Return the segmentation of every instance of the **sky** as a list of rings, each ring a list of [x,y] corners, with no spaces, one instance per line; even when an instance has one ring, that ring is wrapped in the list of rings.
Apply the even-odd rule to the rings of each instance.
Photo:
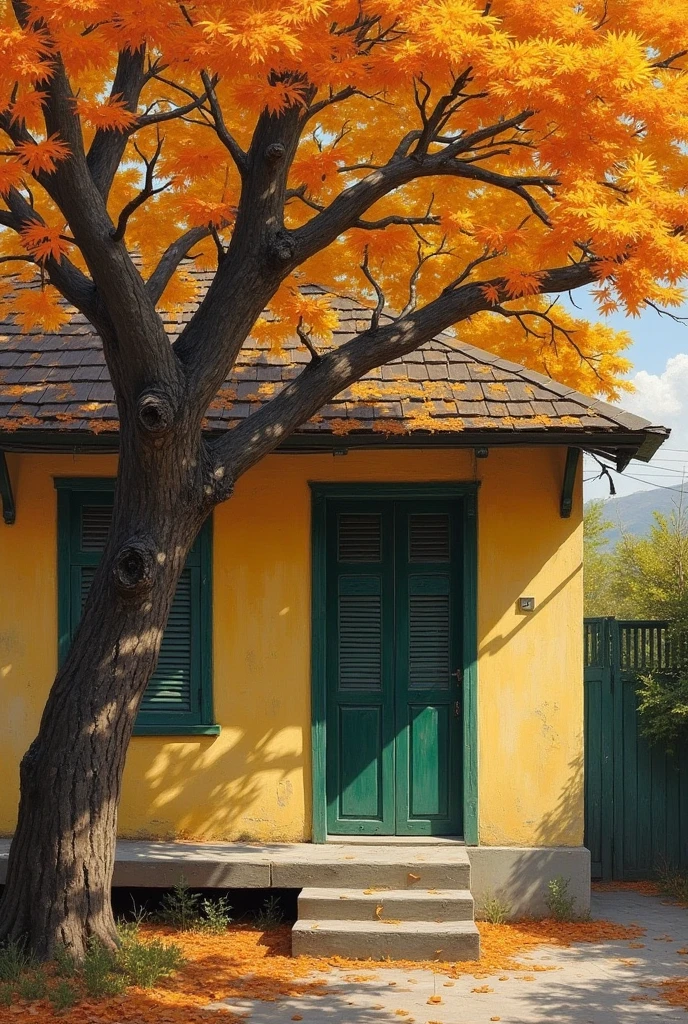
[[[673,432],[648,465],[633,461],[622,475],[612,473],[617,493],[622,494],[657,486],[680,488],[684,473],[688,484],[688,323],[678,323],[649,309],[635,318],[618,313],[603,319],[612,327],[628,331],[634,341],[632,347],[624,353],[635,366],[630,376],[636,390],[634,394],[624,395],[620,403],[624,409],[644,417],[654,424],[670,427]],[[591,458],[586,456],[584,469],[585,499],[609,497],[609,484],[605,479],[595,480],[600,469]],[[596,321],[600,316],[590,295],[582,290],[574,293],[573,298],[578,309],[571,311]],[[688,317],[688,306],[675,311],[676,315]]]

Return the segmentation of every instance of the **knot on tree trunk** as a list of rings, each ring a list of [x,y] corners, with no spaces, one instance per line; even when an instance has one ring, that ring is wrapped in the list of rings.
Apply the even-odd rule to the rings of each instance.
[[[160,435],[168,431],[172,426],[175,415],[175,410],[169,397],[161,391],[150,389],[143,392],[140,396],[137,403],[137,413],[139,421],[145,430],[154,435]]]
[[[277,163],[283,159],[286,153],[286,148],[284,144],[280,142],[274,142],[267,146],[265,152],[265,156],[268,162],[273,164]]]
[[[271,264],[278,267],[282,267],[287,264],[293,259],[295,252],[295,242],[288,231],[283,229],[277,231],[272,237],[268,243],[268,259]]]
[[[149,541],[141,539],[133,539],[123,546],[118,553],[115,559],[112,572],[117,589],[121,595],[126,597],[139,595],[152,587],[156,562],[153,546]]]
[[[233,493],[235,483],[234,478],[224,465],[217,465],[210,471],[209,478],[204,485],[204,493],[206,497],[212,505],[221,503],[229,499]]]

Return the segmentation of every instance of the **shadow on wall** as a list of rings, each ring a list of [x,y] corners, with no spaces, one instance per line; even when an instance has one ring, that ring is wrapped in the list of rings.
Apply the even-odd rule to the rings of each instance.
[[[217,738],[165,743],[150,761],[146,753],[147,740],[136,740],[129,753],[129,778],[125,780],[124,813],[120,828],[120,836],[137,838],[260,841],[274,836],[276,811],[284,810],[286,820],[281,832],[295,830],[294,841],[302,839],[304,794],[300,792],[304,758],[300,750],[289,750],[284,728],[269,729],[256,741],[244,731],[229,727]],[[149,823],[149,829],[127,827],[128,816]],[[143,787],[136,779],[141,775],[146,779]],[[307,822],[311,812],[306,808]]]
[[[575,900],[575,914],[583,915],[588,912],[590,903],[590,863],[588,851],[581,847],[565,847],[552,845],[552,838],[578,827],[583,813],[583,752],[568,764],[569,772],[555,807],[543,815],[537,827],[533,848],[525,849],[503,847],[481,848],[472,873],[472,888],[479,908],[486,896],[494,896],[509,906],[511,917],[547,915],[548,882],[562,876],[569,884],[569,893]]]

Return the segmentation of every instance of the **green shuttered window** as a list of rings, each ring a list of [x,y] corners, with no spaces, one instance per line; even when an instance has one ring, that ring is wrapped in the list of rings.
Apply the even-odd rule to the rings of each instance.
[[[210,523],[206,523],[191,551],[181,575],[162,642],[157,668],[144,694],[134,734],[216,734],[220,730],[213,722],[212,704],[211,627],[211,538]],[[59,657],[64,658],[77,627],[106,539],[112,513],[113,482],[109,480],[57,480],[58,495]]]

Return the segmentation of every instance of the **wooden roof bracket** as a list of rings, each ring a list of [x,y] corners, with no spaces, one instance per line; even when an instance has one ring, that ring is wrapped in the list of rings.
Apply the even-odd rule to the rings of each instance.
[[[2,513],[5,524],[10,525],[15,524],[16,514],[16,509],[6,457],[4,451],[0,450],[0,498],[2,502]]]
[[[573,506],[573,495],[577,472],[581,453],[579,448],[569,447],[567,450],[561,494],[560,509],[560,517],[564,519],[570,518]]]

